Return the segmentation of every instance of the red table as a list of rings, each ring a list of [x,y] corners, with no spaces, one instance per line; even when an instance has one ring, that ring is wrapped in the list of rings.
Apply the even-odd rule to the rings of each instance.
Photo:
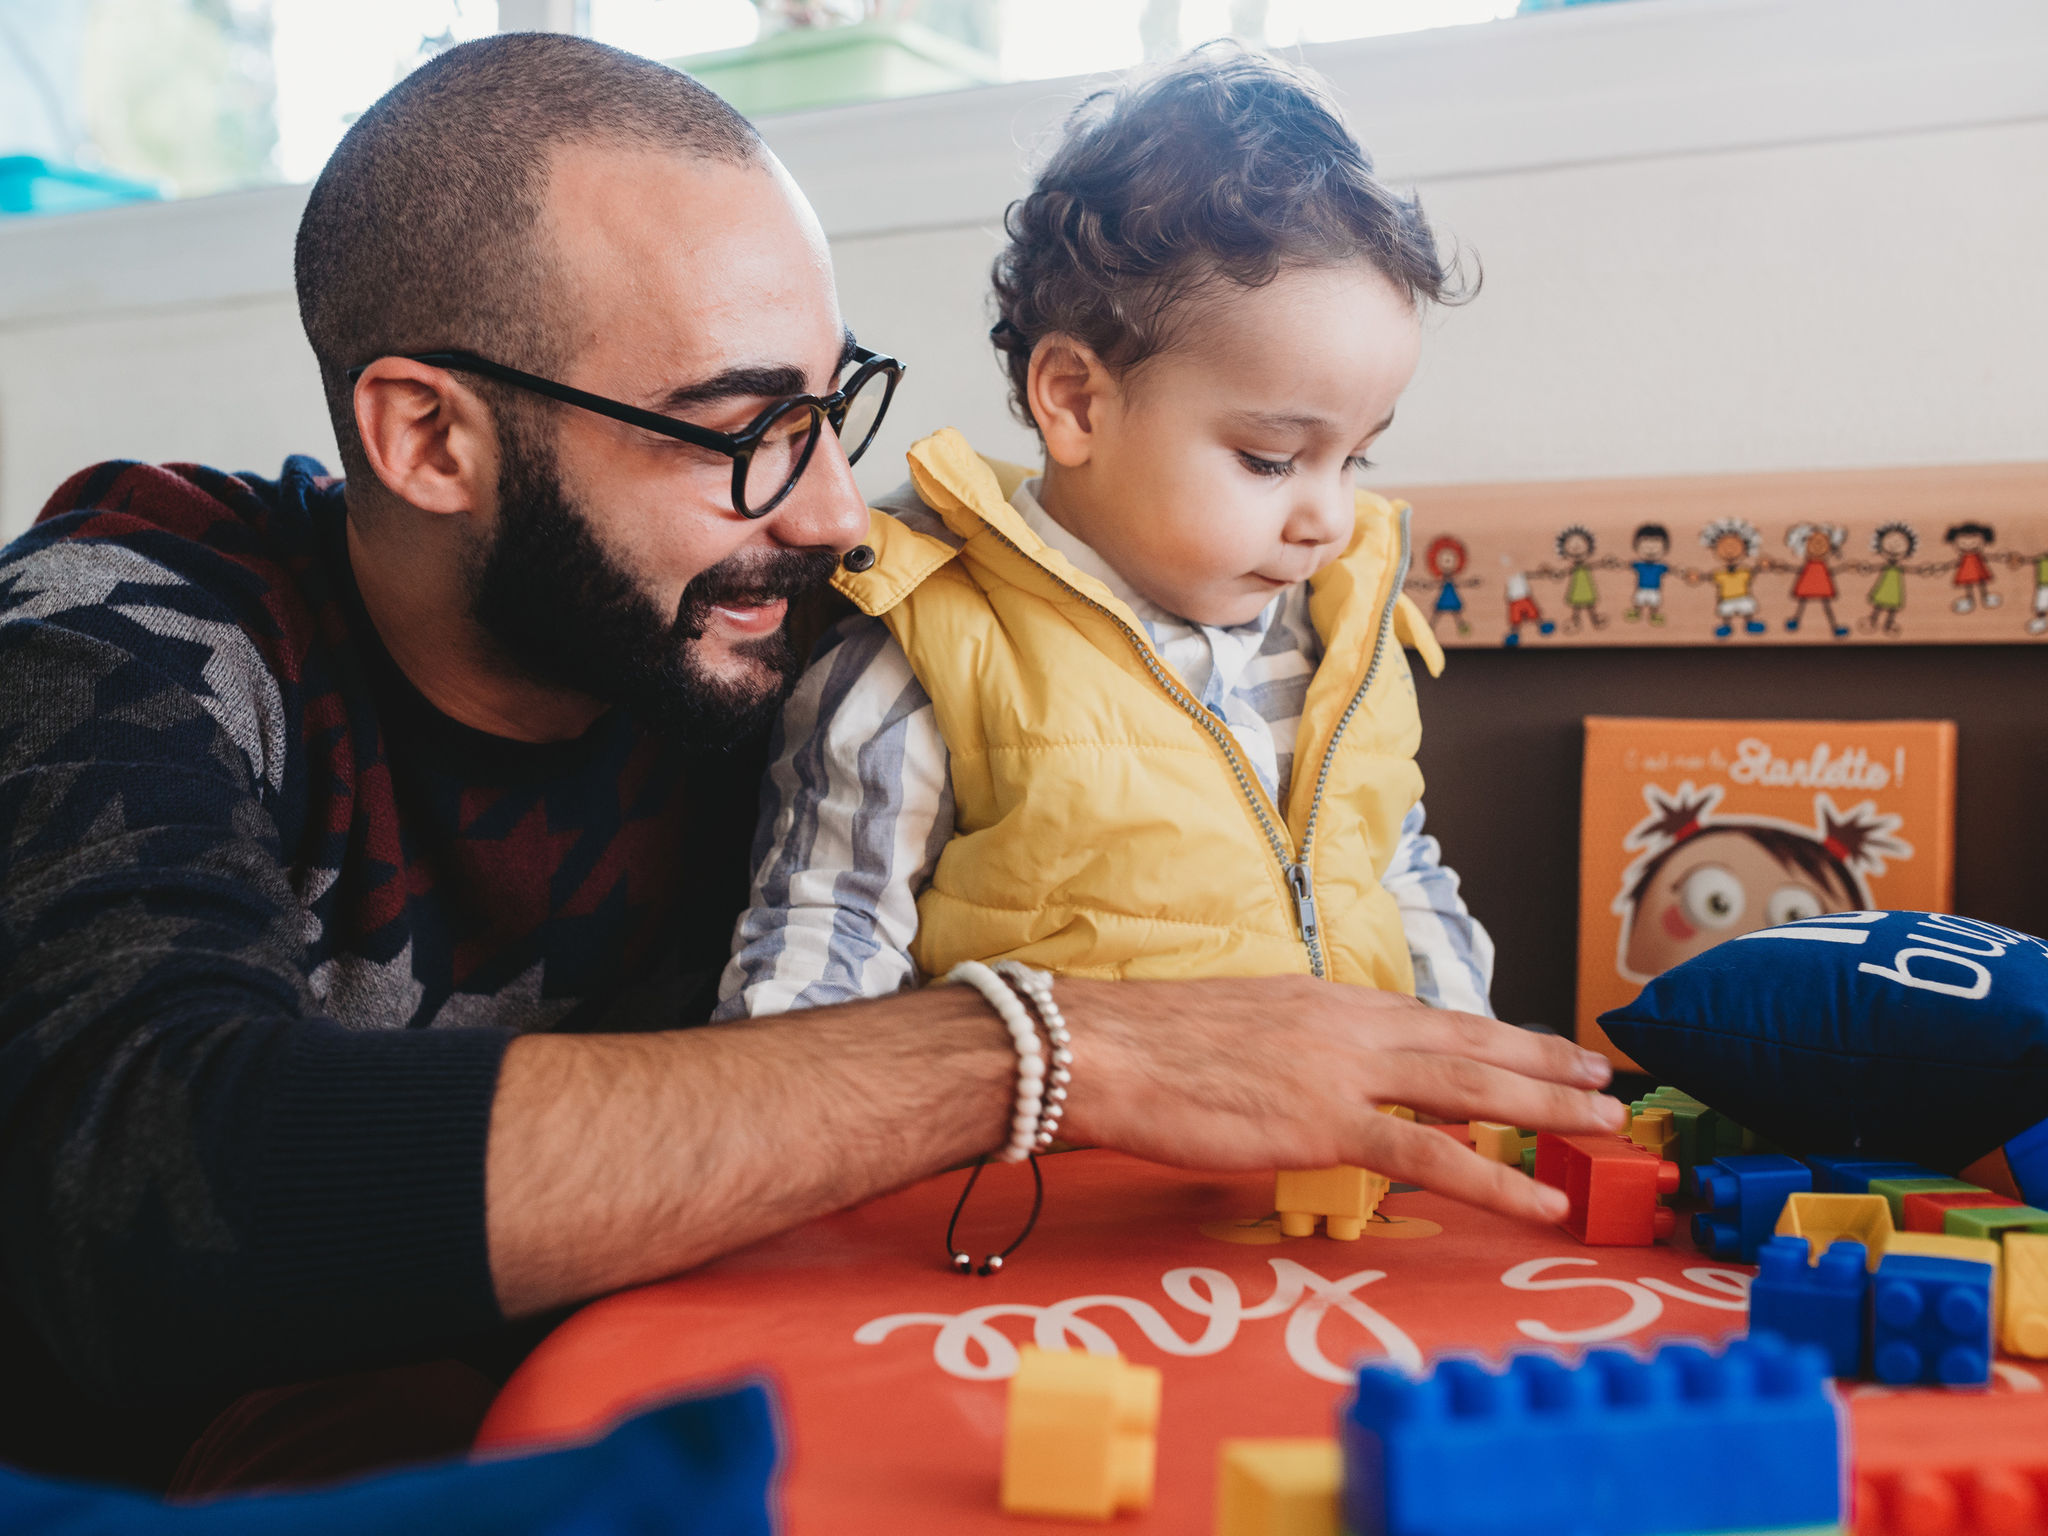
[[[1283,1239],[1270,1215],[1271,1175],[1193,1175],[1098,1151],[1045,1158],[1046,1210],[1036,1233],[998,1277],[960,1277],[945,1266],[942,1236],[965,1173],[944,1176],[755,1246],[677,1280],[599,1300],[562,1324],[510,1380],[485,1422],[479,1448],[507,1448],[584,1437],[642,1402],[756,1372],[774,1380],[787,1411],[786,1527],[797,1535],[1102,1529],[1001,1516],[995,1503],[1007,1378],[1017,1343],[1118,1350],[1165,1372],[1157,1498],[1149,1515],[1118,1520],[1116,1531],[1208,1532],[1218,1441],[1236,1436],[1329,1435],[1354,1362],[1385,1357],[1412,1364],[1439,1351],[1720,1336],[1743,1330],[1748,1269],[1705,1261],[1685,1241],[1653,1248],[1585,1248],[1558,1230],[1520,1225],[1421,1192],[1393,1194],[1362,1240]],[[1029,1172],[1003,1166],[983,1175],[962,1240],[977,1256],[1008,1241],[1029,1204]],[[1999,1362],[2006,1389],[2041,1390],[2030,1368]]]

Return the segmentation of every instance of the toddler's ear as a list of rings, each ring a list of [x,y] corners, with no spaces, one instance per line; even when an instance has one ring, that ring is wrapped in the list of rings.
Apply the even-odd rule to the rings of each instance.
[[[1054,334],[1042,337],[1034,347],[1027,380],[1027,398],[1050,460],[1073,469],[1087,463],[1093,453],[1101,406],[1117,391],[1114,378],[1092,349],[1068,335]]]

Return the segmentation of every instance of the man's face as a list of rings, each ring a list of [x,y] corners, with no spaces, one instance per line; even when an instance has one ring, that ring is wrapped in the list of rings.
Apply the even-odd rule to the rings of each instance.
[[[476,617],[508,663],[534,679],[631,708],[657,727],[708,746],[721,744],[773,712],[799,663],[784,632],[789,599],[827,580],[839,556],[867,533],[867,513],[838,442],[827,432],[795,490],[767,516],[749,521],[732,508],[732,459],[573,408],[520,398],[512,403],[503,442],[495,512],[471,573]],[[563,383],[720,431],[738,432],[778,397],[835,388],[847,347],[822,234],[802,197],[771,162],[736,167],[647,152],[577,145],[555,156],[545,222],[563,305]]]

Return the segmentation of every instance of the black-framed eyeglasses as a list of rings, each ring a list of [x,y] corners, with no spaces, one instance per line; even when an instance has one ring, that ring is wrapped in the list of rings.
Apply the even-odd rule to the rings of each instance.
[[[738,433],[724,433],[581,390],[459,350],[405,354],[412,361],[490,378],[634,426],[728,456],[733,460],[732,495],[735,510],[747,519],[765,516],[785,500],[807,468],[827,423],[844,446],[849,464],[858,460],[875,438],[905,367],[898,359],[855,346],[849,359],[856,369],[840,388],[825,396],[801,394],[775,401]],[[352,385],[366,369],[367,363],[347,372]]]

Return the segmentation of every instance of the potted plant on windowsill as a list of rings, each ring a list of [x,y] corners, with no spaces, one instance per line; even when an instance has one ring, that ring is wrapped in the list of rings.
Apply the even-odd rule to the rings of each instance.
[[[921,0],[753,0],[762,18],[762,36],[748,46],[677,59],[675,64],[715,90],[749,117],[970,87],[999,79],[995,58],[915,20]]]

